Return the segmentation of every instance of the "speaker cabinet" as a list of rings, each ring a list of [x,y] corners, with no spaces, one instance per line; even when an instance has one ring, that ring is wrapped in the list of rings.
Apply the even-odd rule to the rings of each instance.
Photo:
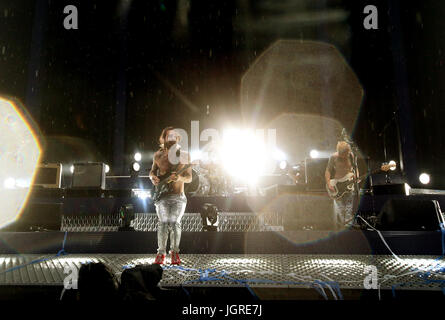
[[[103,163],[88,162],[88,163],[74,163],[74,171],[72,177],[72,189],[98,189],[105,190],[105,164]]]
[[[390,199],[385,202],[378,216],[376,228],[380,230],[391,231],[434,231],[440,229],[439,223],[444,219],[439,205],[436,200],[398,199]]]
[[[325,190],[325,173],[329,158],[319,158],[315,159],[307,158],[305,161],[305,167],[306,181],[307,189],[315,191],[321,191]]]

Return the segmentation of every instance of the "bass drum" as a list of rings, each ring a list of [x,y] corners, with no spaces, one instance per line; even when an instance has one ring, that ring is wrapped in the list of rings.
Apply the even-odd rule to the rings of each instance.
[[[201,173],[196,169],[192,169],[192,182],[187,184],[185,184],[184,189],[185,193],[192,196],[203,195],[208,195],[210,190],[210,184],[208,179]]]

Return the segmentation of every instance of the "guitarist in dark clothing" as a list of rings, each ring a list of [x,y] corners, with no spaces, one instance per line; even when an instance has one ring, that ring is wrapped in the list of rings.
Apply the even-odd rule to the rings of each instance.
[[[157,231],[158,239],[158,245],[157,256],[155,260],[155,264],[163,264],[165,259],[167,242],[170,232],[170,242],[171,264],[180,264],[179,251],[179,247],[181,235],[181,220],[184,213],[187,201],[184,192],[184,183],[190,183],[192,180],[192,169],[190,167],[177,174],[185,165],[189,163],[189,156],[187,152],[181,150],[179,145],[180,135],[175,131],[173,127],[168,127],[163,130],[159,139],[160,145],[160,149],[155,153],[152,168],[149,175],[152,182],[156,187],[160,182],[162,176],[167,176],[169,183],[168,192],[160,197],[155,203],[156,210],[158,218],[158,227]]]
[[[334,188],[331,184],[331,179],[341,179],[346,175],[354,171],[353,168],[353,158],[354,156],[348,143],[344,141],[339,141],[337,145],[337,151],[330,158],[325,173],[326,183],[330,191],[334,191]],[[354,190],[350,190],[352,191],[345,194],[339,199],[334,199],[334,218],[336,223],[340,228],[345,226],[348,227],[352,226],[354,218],[353,209],[354,211]],[[355,178],[359,177],[359,173],[357,171],[354,176]]]

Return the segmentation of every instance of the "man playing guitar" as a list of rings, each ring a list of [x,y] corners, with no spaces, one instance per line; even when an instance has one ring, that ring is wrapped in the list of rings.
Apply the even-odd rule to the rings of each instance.
[[[180,136],[172,127],[166,127],[162,132],[159,139],[160,145],[160,149],[155,153],[152,168],[149,175],[153,185],[157,186],[161,181],[161,176],[166,176],[169,183],[168,192],[160,197],[155,203],[156,210],[158,218],[158,227],[157,231],[158,245],[157,256],[155,260],[155,264],[163,264],[165,259],[167,242],[170,232],[170,242],[171,264],[180,264],[179,251],[179,247],[181,235],[181,220],[184,213],[187,201],[184,191],[184,183],[190,183],[192,180],[192,171],[190,166],[186,170],[184,166],[189,163],[189,156],[187,152],[181,150],[179,146]]]
[[[331,179],[340,179],[351,172],[354,173],[354,180],[359,177],[359,172],[354,172],[353,167],[354,156],[351,150],[351,146],[345,141],[339,141],[337,145],[337,152],[331,155],[325,173],[326,184],[330,191],[334,192],[334,186],[331,185]],[[334,199],[334,217],[336,224],[340,227],[348,227],[352,226],[354,219],[353,209],[354,203],[354,190],[353,186],[350,192],[345,193],[340,199]]]

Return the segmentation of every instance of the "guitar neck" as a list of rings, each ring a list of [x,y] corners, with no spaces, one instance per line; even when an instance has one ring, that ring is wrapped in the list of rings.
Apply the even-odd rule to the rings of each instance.
[[[169,178],[173,171],[162,176],[164,177],[160,182],[158,185],[161,185],[167,183]],[[192,166],[192,164],[186,164],[185,166],[175,173],[178,175],[179,175],[186,170]]]

